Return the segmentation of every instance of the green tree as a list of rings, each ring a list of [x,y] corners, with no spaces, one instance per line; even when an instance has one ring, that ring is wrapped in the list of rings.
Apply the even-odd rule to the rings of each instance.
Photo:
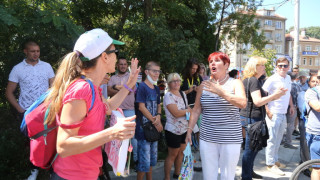
[[[310,37],[317,38],[315,39],[320,39],[320,26],[310,26],[312,27],[307,27],[306,30],[306,35]]]
[[[250,43],[253,47],[260,50],[264,47],[267,42],[264,37],[263,33],[257,33],[260,27],[259,22],[255,20],[256,4],[262,2],[258,0],[221,0],[219,1],[215,1],[214,5],[217,10],[218,8],[218,15],[220,18],[215,23],[217,24],[217,28],[215,49],[218,50],[219,48],[220,41],[227,40],[230,42],[234,42],[238,44],[244,44],[246,45]]]
[[[266,58],[268,60],[266,64],[265,63],[266,71],[267,76],[271,76],[273,73],[274,68],[274,64],[273,63],[276,58],[277,58],[276,55],[276,50],[272,49],[264,49],[260,50],[256,49],[251,49],[253,50],[251,55],[250,56],[250,57],[254,56],[258,56]]]

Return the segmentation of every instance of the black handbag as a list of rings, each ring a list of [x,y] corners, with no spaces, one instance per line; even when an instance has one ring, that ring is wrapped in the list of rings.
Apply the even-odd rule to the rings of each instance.
[[[160,134],[153,124],[152,123],[151,121],[150,121],[146,123],[141,127],[143,127],[144,135],[145,135],[145,139],[149,142],[154,142],[159,140],[160,138]]]
[[[152,123],[152,122],[148,120],[148,122],[144,123],[143,122],[141,117],[140,122],[141,123],[144,133],[144,134],[146,141],[150,142],[154,142],[159,140],[161,136],[160,132],[158,132],[158,131]],[[157,93],[158,97],[160,94]]]
[[[253,102],[250,102],[250,110],[248,110],[249,104],[249,87],[250,77],[248,80],[246,95],[247,95],[247,103],[248,103],[246,108],[247,112],[247,124],[250,120],[250,124],[248,124],[247,130],[248,134],[250,138],[250,142],[249,146],[251,150],[256,152],[260,150],[262,150],[262,148],[267,146],[267,140],[269,139],[269,135],[267,125],[265,121],[265,115],[263,109],[262,112],[263,116],[261,121],[256,122],[252,124],[251,123],[251,114],[253,106]]]

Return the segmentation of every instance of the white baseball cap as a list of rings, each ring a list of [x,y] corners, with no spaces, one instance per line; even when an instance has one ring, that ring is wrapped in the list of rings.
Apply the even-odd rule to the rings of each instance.
[[[126,43],[119,41],[115,40],[110,37],[107,32],[99,28],[95,29],[93,29],[84,33],[80,36],[76,42],[74,47],[74,51],[77,51],[81,53],[84,57],[80,58],[82,59],[80,60],[87,61],[91,60],[97,57],[108,48],[111,44],[119,45],[123,45]]]

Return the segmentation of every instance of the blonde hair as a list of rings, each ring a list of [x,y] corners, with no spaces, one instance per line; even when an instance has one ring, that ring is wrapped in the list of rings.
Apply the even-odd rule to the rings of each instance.
[[[251,56],[244,69],[243,75],[244,73],[243,79],[244,81],[244,79],[252,77],[256,75],[257,73],[257,71],[256,66],[259,65],[263,65],[267,63],[267,59],[262,57],[256,56]]]
[[[58,69],[53,83],[48,96],[45,101],[45,103],[49,104],[50,103],[49,107],[49,111],[45,124],[50,124],[55,121],[56,116],[56,112],[60,112],[61,110],[63,98],[66,90],[73,81],[80,77],[82,63],[78,56],[76,52],[71,52],[66,55],[63,59]]]
[[[182,80],[179,74],[177,73],[170,73],[168,76],[167,80],[168,84],[175,78],[179,79],[181,81]],[[169,91],[170,90],[170,86],[168,86]]]

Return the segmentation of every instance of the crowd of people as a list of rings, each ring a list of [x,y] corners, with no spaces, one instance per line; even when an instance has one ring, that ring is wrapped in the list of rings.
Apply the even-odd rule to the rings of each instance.
[[[168,151],[164,166],[164,180],[169,180],[172,166],[174,166],[173,179],[178,179],[183,159],[183,152],[188,144],[194,143],[191,137],[193,133],[199,144],[203,179],[217,179],[220,171],[220,178],[224,180],[233,180],[241,152],[241,144],[243,144],[242,169],[241,178],[245,180],[262,179],[262,176],[254,172],[254,160],[259,151],[250,147],[251,138],[249,132],[250,126],[259,121],[266,121],[269,137],[267,143],[265,156],[267,169],[272,173],[282,176],[284,172],[280,169],[287,167],[279,159],[279,148],[282,143],[285,148],[296,149],[292,144],[292,133],[300,133],[300,149],[301,163],[310,159],[320,159],[320,102],[319,85],[320,73],[309,76],[295,67],[290,71],[290,61],[284,57],[276,60],[274,74],[266,78],[265,66],[267,59],[256,56],[251,57],[245,66],[242,75],[237,71],[229,71],[230,58],[222,52],[214,52],[209,55],[206,63],[200,63],[194,57],[188,60],[182,74],[175,72],[170,73],[165,80],[161,78],[161,92],[157,83],[162,72],[160,64],[154,61],[147,62],[143,72],[146,78],[138,84],[137,80],[141,69],[136,58],[131,59],[129,72],[129,63],[125,57],[117,57],[116,45],[124,45],[124,43],[113,39],[103,29],[94,29],[81,35],[74,46],[74,51],[66,54],[55,74],[51,66],[39,59],[40,47],[35,41],[28,41],[24,46],[25,59],[11,70],[6,91],[6,96],[11,105],[16,109],[18,118],[22,119],[25,111],[41,94],[50,89],[49,95],[44,103],[50,107],[46,123],[50,124],[59,121],[62,125],[58,128],[57,141],[57,159],[53,162],[50,180],[71,179],[103,179],[101,167],[104,160],[102,156],[102,145],[115,139],[121,140],[130,139],[133,147],[133,158],[138,180],[152,179],[152,168],[157,164],[158,154],[158,141],[147,141],[144,127],[148,122],[159,133],[164,132]],[[122,109],[126,120],[106,129],[106,116],[119,107]],[[311,175],[312,179],[320,179],[320,169],[315,167]],[[36,179],[39,168],[32,166],[31,174],[28,179]],[[19,84],[20,90],[19,100],[15,99],[14,92]],[[94,84],[94,94],[92,92],[86,79]],[[95,97],[93,107],[89,112],[93,94]],[[117,73],[110,77],[106,73],[114,73],[117,68]],[[164,93],[163,87],[166,84],[168,90]],[[161,121],[165,116],[165,123]]]

